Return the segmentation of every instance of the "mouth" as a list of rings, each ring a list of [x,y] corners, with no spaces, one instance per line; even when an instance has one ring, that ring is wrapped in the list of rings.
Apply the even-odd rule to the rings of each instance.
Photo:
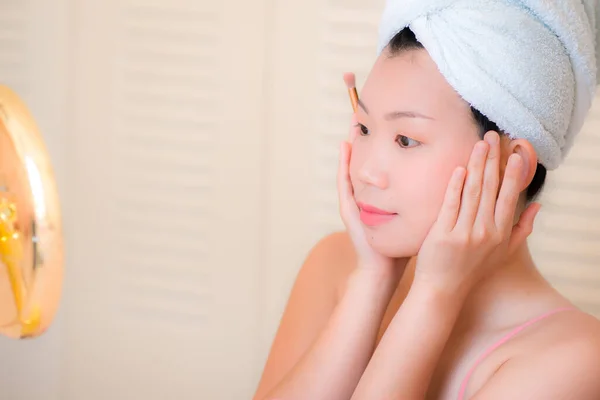
[[[360,211],[360,217],[361,221],[364,225],[371,226],[378,226],[386,223],[390,221],[398,215],[395,213],[380,209],[371,205],[366,204],[362,203],[357,203]]]

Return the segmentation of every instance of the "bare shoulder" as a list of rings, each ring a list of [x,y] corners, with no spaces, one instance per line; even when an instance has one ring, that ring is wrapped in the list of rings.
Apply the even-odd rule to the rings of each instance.
[[[585,363],[592,361],[600,366],[600,320],[588,313],[578,310],[561,312],[553,318],[549,318],[532,330],[530,334],[525,335],[521,348],[526,350],[521,352],[523,360],[555,358],[563,362],[578,363]],[[588,354],[594,354],[593,360],[587,360]]]
[[[584,400],[600,399],[600,382],[597,378],[600,374],[600,321],[593,316],[582,312],[565,312],[559,317],[539,325],[522,343],[528,348],[518,356],[512,358],[500,367],[494,375],[473,398],[475,400],[518,399],[541,398],[551,400],[569,398]]]
[[[541,325],[535,334],[531,339],[536,341],[537,345],[532,345],[530,352],[526,353],[521,361],[523,368],[527,368],[528,363],[532,367],[547,371],[547,376],[551,377],[560,375],[564,377],[571,376],[570,385],[578,385],[582,387],[592,384],[595,398],[600,398],[600,387],[596,378],[591,382],[584,382],[586,376],[600,376],[600,320],[593,316],[582,311],[565,312],[551,323]],[[588,398],[582,395],[582,399]],[[565,382],[569,382],[568,378]]]
[[[562,325],[559,325],[555,330],[557,334],[554,338],[554,345],[552,348],[557,356],[569,358],[574,362],[579,363],[586,367],[590,367],[589,362],[592,362],[596,366],[596,370],[600,373],[600,320],[587,312],[577,312],[565,313]]]
[[[600,320],[591,314],[578,310],[562,312],[560,318],[556,318],[552,323],[550,318],[547,324],[540,326],[536,333],[536,340],[544,342],[544,337],[547,337],[549,343],[544,343],[547,351],[548,344],[552,344],[551,349],[556,349],[557,352],[574,350],[576,352],[586,348],[591,349],[596,348],[600,348]],[[542,348],[535,347],[535,350],[542,351]],[[600,356],[598,360],[600,363]]]
[[[308,270],[316,269],[320,271],[321,278],[326,278],[333,286],[337,298],[352,271],[356,268],[356,254],[353,245],[349,236],[346,231],[339,231],[328,235],[321,239],[312,249],[306,261],[304,267]]]
[[[331,262],[329,269],[335,269],[337,273],[346,274],[350,272],[354,267],[356,257],[353,245],[349,236],[346,231],[338,231],[325,236],[317,242],[311,251],[308,259],[317,259],[320,261]]]

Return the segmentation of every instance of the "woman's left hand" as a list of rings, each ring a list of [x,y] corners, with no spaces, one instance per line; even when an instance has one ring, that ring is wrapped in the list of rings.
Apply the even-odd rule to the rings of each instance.
[[[467,294],[476,283],[514,252],[527,238],[531,232],[535,217],[541,206],[537,203],[531,204],[521,215],[518,223],[513,226],[516,209],[523,185],[522,180],[522,158],[514,153],[509,158],[499,193],[500,168],[500,141],[497,132],[488,132],[484,140],[476,144],[466,169],[461,167],[456,169],[451,179],[437,220],[432,227],[418,254],[415,276],[415,283],[421,283],[449,293]]]

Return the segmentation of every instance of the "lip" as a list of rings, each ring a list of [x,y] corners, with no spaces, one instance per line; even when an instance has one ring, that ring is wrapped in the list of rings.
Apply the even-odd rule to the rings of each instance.
[[[360,218],[363,223],[368,226],[378,226],[386,223],[392,220],[398,213],[392,213],[367,204],[361,203],[357,203],[360,211]]]

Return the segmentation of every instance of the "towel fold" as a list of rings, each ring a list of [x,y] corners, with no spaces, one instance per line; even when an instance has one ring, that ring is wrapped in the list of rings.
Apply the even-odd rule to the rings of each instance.
[[[597,26],[600,22],[599,0],[388,0],[382,16],[379,30],[378,53],[382,52],[396,33],[409,26],[426,49],[445,78],[464,99],[495,123],[512,138],[523,138],[530,141],[537,153],[540,163],[550,170],[557,168],[568,153],[577,134],[581,130],[593,101],[600,75],[597,65],[597,47],[600,42]]]

